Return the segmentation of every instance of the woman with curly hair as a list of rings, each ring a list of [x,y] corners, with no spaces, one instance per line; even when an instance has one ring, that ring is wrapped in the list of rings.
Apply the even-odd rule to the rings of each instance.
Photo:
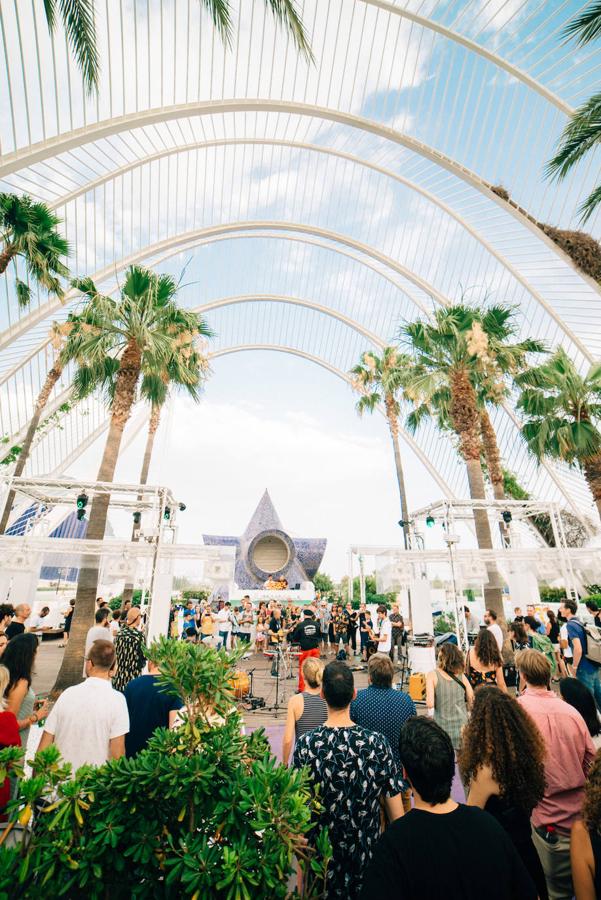
[[[585,797],[582,811],[583,819],[575,822],[572,827],[571,834],[570,851],[574,894],[577,900],[593,900],[601,896],[601,753],[597,753],[589,773],[585,788]]]
[[[494,686],[476,691],[471,719],[464,730],[458,762],[462,780],[466,786],[467,804],[480,807],[493,815],[508,833],[538,890],[539,900],[545,900],[548,896],[544,873],[531,837],[530,815],[542,798],[545,790],[544,765],[545,748],[543,738],[533,721],[514,698]]]
[[[507,690],[503,672],[501,656],[497,642],[493,634],[487,629],[481,629],[473,647],[468,651],[466,661],[466,677],[474,689],[484,685],[497,685],[503,692]]]

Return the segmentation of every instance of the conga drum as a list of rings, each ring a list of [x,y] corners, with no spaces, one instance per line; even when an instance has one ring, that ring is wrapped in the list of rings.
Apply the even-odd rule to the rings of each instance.
[[[230,679],[229,683],[234,693],[235,698],[241,700],[248,695],[250,691],[250,679],[248,674],[242,670],[236,670]]]

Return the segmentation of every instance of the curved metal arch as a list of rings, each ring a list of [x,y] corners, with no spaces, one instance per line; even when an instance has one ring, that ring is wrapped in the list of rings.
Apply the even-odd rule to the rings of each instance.
[[[572,116],[573,108],[553,92],[527,73],[507,60],[455,31],[430,19],[384,0],[360,0],[365,4],[379,8],[389,13],[405,19],[437,33],[460,45],[506,71],[513,77],[522,82],[567,115]]]
[[[194,312],[203,313],[224,307],[255,302],[279,303],[298,306],[315,311],[339,321],[360,334],[380,349],[384,347],[385,343],[382,339],[353,319],[336,310],[313,301],[288,295],[255,294],[225,297],[194,307]]]
[[[5,155],[0,163],[0,179],[21,169],[81,146],[121,132],[182,118],[240,112],[271,112],[319,118],[361,130],[403,146],[439,166],[477,190],[522,224],[595,291],[601,294],[601,286],[577,269],[570,257],[555,244],[520,208],[509,203],[495,193],[491,185],[471,170],[424,142],[369,119],[350,113],[310,104],[268,99],[230,99],[187,103],[139,111],[99,122],[39,142]]]
[[[449,305],[449,299],[428,283],[399,263],[368,245],[334,231],[300,223],[275,222],[265,220],[233,223],[201,229],[170,237],[154,244],[149,245],[97,272],[91,276],[94,281],[102,282],[117,272],[152,256],[171,250],[177,252],[189,244],[196,244],[204,237],[214,237],[235,232],[254,232],[267,229],[279,232],[297,232],[314,236],[351,248],[380,263],[410,281],[442,305]],[[33,312],[19,320],[15,324],[0,335],[0,351],[35,325],[42,321],[55,310],[64,304],[52,298]],[[414,296],[400,286],[396,285],[425,315],[429,315],[427,308]],[[77,294],[74,290],[67,292],[64,303],[74,298]]]
[[[359,165],[391,179],[415,192],[440,209],[457,223],[511,274],[511,275],[556,322],[567,335],[565,324],[543,297],[528,281],[515,266],[491,245],[487,240],[450,206],[430,192],[409,179],[389,169],[370,162],[355,155],[333,148],[289,140],[260,138],[242,138],[226,139],[198,142],[166,149],[124,165],[103,176],[89,182],[50,204],[54,210],[62,207],[91,191],[142,166],[171,156],[196,150],[224,146],[252,145],[284,147],[329,155]],[[589,362],[593,362],[593,356],[583,344],[578,347]]]
[[[255,351],[273,351],[293,355],[320,366],[332,374],[338,377],[350,386],[351,382],[350,376],[320,357],[308,353],[300,350],[282,345],[258,344],[244,344],[218,350],[209,354],[210,360],[236,353]],[[399,435],[407,446],[412,450],[447,497],[451,498],[456,496],[450,487],[433,466],[426,455],[417,444],[412,436],[400,426]],[[378,405],[378,411],[385,417],[385,411]]]

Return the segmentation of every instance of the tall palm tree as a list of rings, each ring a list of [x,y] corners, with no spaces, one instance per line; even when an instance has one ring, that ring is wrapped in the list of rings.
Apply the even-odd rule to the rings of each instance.
[[[510,342],[516,331],[514,312],[510,307],[494,305],[481,309],[462,303],[449,307],[437,309],[432,320],[408,323],[401,327],[401,339],[410,348],[412,360],[405,372],[404,394],[417,407],[408,418],[408,426],[415,430],[427,416],[434,416],[442,429],[452,429],[458,439],[457,448],[466,465],[470,497],[480,501],[486,498],[482,461],[483,449],[483,429],[486,433],[487,455],[494,469],[495,460],[500,460],[496,436],[486,410],[486,402],[494,398],[498,403],[507,390],[506,375],[518,372],[528,353],[542,351],[542,345],[534,341]],[[485,589],[486,603],[504,618],[500,576],[495,566],[489,565],[489,584]],[[474,509],[474,521],[478,546],[482,549],[493,549],[492,536],[487,511]]]
[[[408,359],[395,348],[389,346],[382,349],[382,356],[377,356],[373,351],[367,351],[361,355],[360,363],[351,370],[352,386],[360,395],[356,405],[357,412],[362,415],[366,412],[372,413],[380,403],[383,406],[392,439],[401,510],[402,525],[405,549],[409,548],[409,518],[407,498],[398,436],[399,432],[399,418],[401,410],[398,396],[402,386]]]
[[[187,346],[175,348],[175,352],[160,379],[161,384],[154,385],[149,378],[143,378],[140,392],[142,397],[149,400],[151,404],[151,412],[139,482],[142,486],[147,484],[156,434],[160,423],[161,413],[168,398],[171,387],[181,388],[195,401],[199,401],[201,389],[209,373],[208,357],[194,349],[191,353]],[[200,319],[198,335],[206,339],[215,335],[202,318]],[[132,599],[134,584],[128,581],[124,588],[122,599],[123,603]],[[134,521],[131,540],[136,543],[139,539],[141,521]],[[182,350],[184,355],[179,355]]]
[[[521,431],[529,449],[538,460],[548,457],[581,468],[601,516],[601,363],[594,363],[585,375],[581,375],[564,349],[560,347],[546,362],[523,373],[517,380],[522,392],[517,405],[526,417]]]
[[[100,69],[100,63],[97,45],[95,17],[95,0],[44,0],[44,8],[49,29],[53,33],[57,23],[57,11],[61,18],[67,39],[83,77],[85,87],[88,93],[98,89]],[[305,29],[295,4],[294,0],[265,0],[278,22],[288,31],[299,50],[305,54],[308,58],[312,57]],[[211,16],[213,23],[227,45],[232,41],[232,5],[230,0],[200,0],[201,4]]]
[[[61,220],[53,214],[46,204],[33,201],[28,195],[18,196],[14,194],[0,193],[0,274],[5,273],[10,263],[18,258],[22,259],[28,274],[49,292],[62,299],[65,294],[59,278],[69,277],[69,270],[60,259],[69,255],[69,245],[58,229]],[[30,301],[30,289],[28,284],[17,277],[16,282],[17,296],[20,307],[27,306]]]
[[[581,105],[574,113],[563,131],[555,155],[546,166],[546,175],[559,180],[563,179],[582,158],[601,144],[601,92],[597,92]],[[583,46],[601,36],[601,2],[598,0],[586,8],[581,14],[568,23],[563,32],[564,36],[576,38],[577,45]],[[579,210],[582,222],[586,222],[601,202],[601,184],[598,184],[582,203]]]
[[[109,429],[97,478],[101,482],[111,482],[114,476],[124,429],[136,400],[141,377],[152,383],[157,390],[162,375],[177,347],[180,353],[193,354],[193,344],[201,328],[200,316],[182,308],[176,303],[177,285],[171,276],[164,274],[158,275],[140,266],[133,266],[127,272],[118,299],[101,295],[90,278],[73,282],[88,300],[84,315],[89,328],[81,345],[81,353],[89,362],[90,367],[99,366],[106,357],[117,359],[119,364],[115,376]],[[84,558],[80,571],[70,638],[53,690],[57,692],[80,680],[85,637],[93,618],[98,580],[98,560],[94,557]],[[92,499],[86,538],[93,540],[104,539],[110,499],[109,492],[96,494]]]

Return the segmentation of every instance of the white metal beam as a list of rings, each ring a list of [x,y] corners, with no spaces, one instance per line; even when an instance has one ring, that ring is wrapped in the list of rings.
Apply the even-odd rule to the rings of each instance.
[[[418,194],[437,207],[456,222],[509,272],[516,281],[521,284],[576,345],[586,360],[592,362],[594,357],[582,342],[571,332],[538,290],[534,288],[512,263],[491,244],[459,214],[435,195],[409,179],[389,169],[352,154],[321,145],[309,144],[290,140],[253,138],[235,138],[196,142],[167,149],[146,156],[112,170],[101,177],[88,182],[71,192],[60,197],[50,205],[54,209],[58,209],[91,191],[144,165],[169,157],[194,150],[237,145],[279,146],[297,150],[314,152],[339,158],[368,169],[397,182]]]

